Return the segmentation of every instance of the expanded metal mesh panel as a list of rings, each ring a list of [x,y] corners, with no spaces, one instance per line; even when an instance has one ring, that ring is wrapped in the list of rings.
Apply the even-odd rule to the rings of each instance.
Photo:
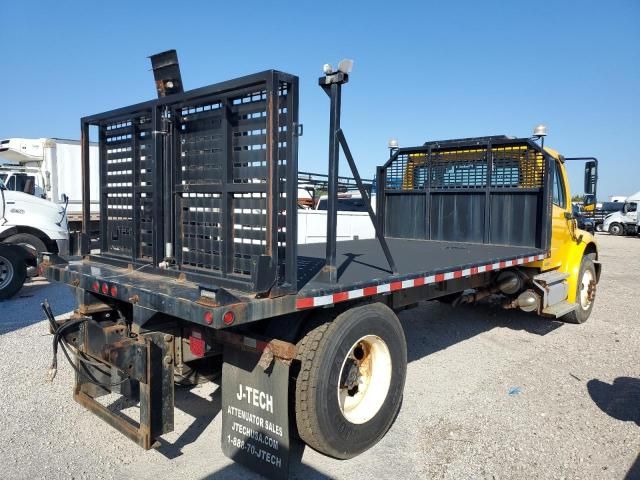
[[[88,117],[83,118],[83,134],[88,138],[90,125],[100,128],[101,214],[101,254],[111,262],[154,263],[147,273],[169,264],[168,274],[182,272],[195,281],[262,293],[274,288],[280,293],[291,292],[296,286],[296,208],[298,81],[294,76],[272,70]]]
[[[178,182],[183,185],[203,185],[220,184],[227,180],[233,183],[266,183],[267,179],[267,111],[266,90],[258,90],[238,97],[216,102],[185,107],[180,110],[180,152],[178,166]],[[278,99],[279,104],[278,133],[278,165],[280,176],[284,178],[286,170],[287,124],[287,88],[283,85],[280,89]],[[232,163],[228,174],[230,178],[225,178],[225,165],[229,145],[232,152]]]
[[[385,174],[385,188],[388,190],[409,190],[413,189],[413,176],[412,178],[413,168],[406,168],[409,160],[409,154],[400,154],[387,168]]]
[[[543,184],[544,161],[540,153],[526,146],[507,146],[505,147],[496,147],[492,148],[493,164],[491,187],[508,187],[541,188]]]
[[[267,112],[266,91],[250,93],[234,99],[231,108],[233,119],[232,133],[233,131],[232,148],[233,152],[232,177],[233,183],[257,183],[265,182],[267,178],[266,147],[266,130]],[[286,134],[288,126],[287,103],[287,95],[288,91],[285,85],[281,85],[278,94],[278,111],[277,126],[278,160],[277,166],[279,178],[284,178],[286,169]]]
[[[541,188],[543,179],[543,162],[542,155],[526,145],[494,146],[490,150],[486,147],[470,149],[466,148],[442,150],[433,150],[430,155],[426,152],[418,153],[401,153],[386,169],[386,189],[392,191],[423,190],[428,186],[435,189],[452,189],[485,188],[487,184],[489,167],[491,167],[490,184],[492,188]]]
[[[221,222],[222,212],[221,193],[185,193],[180,196],[180,225],[182,232],[182,261],[184,265],[207,270],[220,270],[222,265],[222,258],[223,252]]]
[[[267,254],[267,242],[266,238],[267,232],[267,194],[233,194],[233,273],[241,275],[249,275],[251,271],[251,261],[254,256]],[[277,218],[278,224],[278,233],[277,237],[279,258],[284,259],[286,253],[285,248],[286,234],[284,210],[286,207],[282,199],[276,209],[280,213]]]
[[[151,193],[140,193],[140,216],[139,220],[140,242],[140,258],[151,261],[153,258],[153,197]]]
[[[473,150],[459,150],[439,152],[433,152],[431,160],[431,188],[449,188],[451,189],[484,187],[486,185],[487,171],[487,151],[484,149],[475,149]]]
[[[176,188],[190,191],[180,196],[181,226],[178,233],[183,266],[248,279],[255,268],[255,258],[262,255],[270,255],[269,222],[268,210],[272,208],[277,231],[278,263],[283,264],[286,259],[286,184],[291,152],[291,126],[294,121],[289,112],[289,85],[281,81],[275,91],[275,104],[269,104],[269,90],[266,83],[238,93],[202,103],[184,106],[177,112],[178,144]],[[274,175],[276,198],[269,203],[269,175]],[[270,127],[272,130],[272,145],[268,139]],[[269,168],[270,157],[274,164]]]
[[[150,190],[153,186],[154,161],[151,146],[151,132],[150,115],[142,115],[131,118],[103,124],[101,128],[102,213],[103,217],[102,242],[103,251],[119,256],[141,258],[150,258],[152,246],[153,217],[151,213],[152,198]]]
[[[223,123],[225,119],[225,111],[221,102],[216,102],[181,109],[180,153],[178,161],[178,183],[189,185],[203,185],[223,182],[223,163],[225,159],[225,136],[223,130]]]

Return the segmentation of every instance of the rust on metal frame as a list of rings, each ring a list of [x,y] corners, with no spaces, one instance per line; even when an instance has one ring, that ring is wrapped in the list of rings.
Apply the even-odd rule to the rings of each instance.
[[[220,306],[220,304],[216,299],[202,295],[194,302],[202,306],[215,308]]]
[[[292,343],[273,338],[249,337],[224,330],[214,330],[214,336],[219,342],[233,345],[249,351],[261,353],[267,352],[267,355],[271,355],[286,363],[290,363],[297,356],[297,347]]]
[[[100,302],[101,303],[85,304],[80,304],[77,312],[81,315],[89,315],[97,313],[108,312],[113,310],[112,307],[104,303]]]
[[[150,434],[150,430],[148,425],[142,423],[138,429],[131,423],[124,418],[116,415],[99,403],[92,397],[81,391],[81,386],[77,385],[74,392],[74,400],[85,408],[90,411],[131,440],[146,450],[154,448]]]

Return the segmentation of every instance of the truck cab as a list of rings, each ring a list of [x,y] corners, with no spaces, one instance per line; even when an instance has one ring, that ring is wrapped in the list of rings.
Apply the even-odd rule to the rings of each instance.
[[[8,189],[0,177],[0,299],[8,298],[15,294],[22,286],[27,276],[32,276],[36,274],[37,256],[45,251],[64,255],[68,254],[69,235],[65,208],[59,205],[28,193]]]
[[[565,162],[569,160],[585,160],[581,158],[565,158],[556,151],[547,147],[545,150],[553,159],[551,175],[552,189],[552,226],[550,256],[542,262],[541,271],[554,270],[567,273],[568,292],[567,302],[581,304],[584,308],[592,303],[591,294],[600,275],[600,265],[598,261],[598,252],[595,239],[592,233],[578,228],[578,222],[573,213],[573,208],[570,200],[572,197]],[[584,185],[584,210],[594,209],[596,200],[595,186],[597,182],[597,161],[593,159],[586,159]],[[594,264],[595,270],[594,275],[583,272],[583,257],[589,258]]]
[[[603,223],[603,230],[613,235],[623,235],[627,233],[635,233],[638,221],[638,205],[640,202],[640,191],[628,197],[625,201],[621,211],[612,213],[606,216]]]

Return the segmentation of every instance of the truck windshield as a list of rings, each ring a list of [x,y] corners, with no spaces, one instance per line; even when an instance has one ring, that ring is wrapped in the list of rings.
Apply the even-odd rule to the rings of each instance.
[[[620,211],[624,208],[624,203],[622,202],[604,202],[602,205],[602,211],[607,212],[613,212]]]

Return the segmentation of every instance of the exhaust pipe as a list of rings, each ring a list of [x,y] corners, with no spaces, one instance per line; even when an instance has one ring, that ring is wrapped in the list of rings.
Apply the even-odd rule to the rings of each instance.
[[[524,285],[523,279],[521,275],[516,271],[512,270],[506,270],[499,274],[496,280],[497,287],[500,291],[502,293],[506,295],[514,295],[523,289]]]

